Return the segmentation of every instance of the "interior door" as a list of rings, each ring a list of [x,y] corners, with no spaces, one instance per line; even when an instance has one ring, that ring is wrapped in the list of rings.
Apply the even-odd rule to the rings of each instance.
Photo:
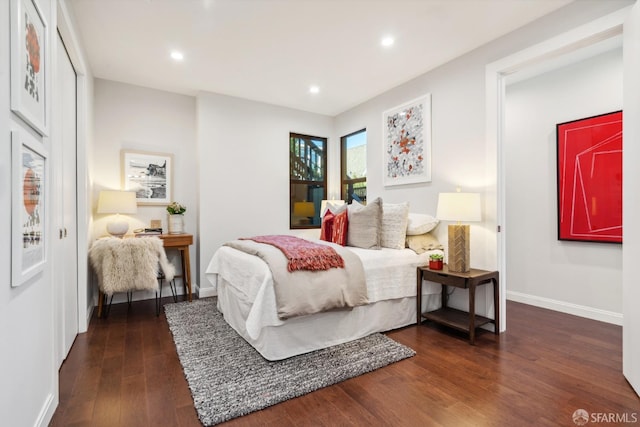
[[[78,272],[77,231],[77,197],[76,188],[77,151],[76,86],[77,76],[62,40],[58,34],[57,41],[57,61],[53,120],[55,128],[54,132],[53,151],[57,156],[54,160],[56,186],[53,197],[55,205],[54,222],[57,228],[53,230],[57,239],[54,245],[54,274],[60,309],[60,351],[59,364],[65,359],[78,333]]]

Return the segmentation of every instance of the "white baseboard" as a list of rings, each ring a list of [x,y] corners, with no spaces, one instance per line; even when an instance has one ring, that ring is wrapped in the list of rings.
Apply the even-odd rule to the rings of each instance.
[[[506,299],[514,301],[561,312],[621,326],[623,322],[623,314],[599,309],[595,308],[542,297],[511,291],[507,291]]]
[[[34,426],[43,427],[47,427],[52,419],[58,404],[56,396],[53,394],[49,394],[39,414]]]
[[[205,287],[200,286],[196,286],[196,291],[198,295],[198,298],[203,298],[216,296],[218,294],[213,286]]]
[[[97,306],[97,298],[94,297],[95,303],[90,305],[91,306],[87,307],[87,316],[86,321],[87,329],[83,331],[79,331],[79,333],[83,333],[88,331],[88,325],[90,325],[90,323],[93,313],[94,310]]]

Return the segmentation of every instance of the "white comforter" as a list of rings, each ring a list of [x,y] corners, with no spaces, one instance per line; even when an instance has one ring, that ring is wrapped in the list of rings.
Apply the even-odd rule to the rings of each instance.
[[[284,323],[277,315],[272,275],[266,263],[258,257],[227,247],[220,247],[213,256],[206,271],[206,275],[215,288],[217,287],[217,276],[219,275],[232,285],[237,293],[250,305],[246,326],[248,334],[255,339],[259,336],[261,329],[266,326],[276,326]],[[410,249],[391,249],[371,250],[348,247],[360,257],[364,268],[369,302],[373,303],[378,301],[416,296],[416,267],[428,263],[429,252],[418,255]],[[431,287],[423,287],[423,293],[440,293],[440,286],[435,285]]]

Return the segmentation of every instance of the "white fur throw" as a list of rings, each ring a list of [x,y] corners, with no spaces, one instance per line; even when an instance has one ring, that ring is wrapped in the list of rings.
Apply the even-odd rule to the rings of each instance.
[[[114,293],[141,290],[153,290],[158,291],[158,268],[160,267],[167,281],[171,281],[175,275],[175,268],[168,260],[165,253],[162,240],[156,237],[147,237],[143,238],[104,238],[96,241],[92,246],[89,252],[89,258],[98,276],[100,290],[105,294],[110,296]]]

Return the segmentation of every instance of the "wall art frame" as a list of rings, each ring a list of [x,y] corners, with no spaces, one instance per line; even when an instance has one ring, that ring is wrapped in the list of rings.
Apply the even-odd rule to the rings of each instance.
[[[11,286],[16,287],[20,286],[42,271],[47,261],[48,232],[47,215],[49,178],[48,169],[48,152],[38,140],[26,131],[12,131],[11,136],[12,167],[11,192],[12,203],[11,230]]]
[[[167,205],[172,202],[173,184],[173,154],[130,150],[121,150],[121,162],[122,184],[123,190],[136,191],[136,200],[138,205]]]
[[[426,94],[383,112],[383,186],[390,186],[430,182],[432,172],[431,127],[431,94]]]
[[[558,240],[616,243],[622,243],[623,235],[622,210],[622,157],[623,153],[622,130],[622,110],[557,124],[556,129],[557,155]]]
[[[34,0],[11,0],[11,50],[11,110],[42,136],[48,135],[50,122],[48,114],[49,92],[49,40],[48,27],[40,8]]]

